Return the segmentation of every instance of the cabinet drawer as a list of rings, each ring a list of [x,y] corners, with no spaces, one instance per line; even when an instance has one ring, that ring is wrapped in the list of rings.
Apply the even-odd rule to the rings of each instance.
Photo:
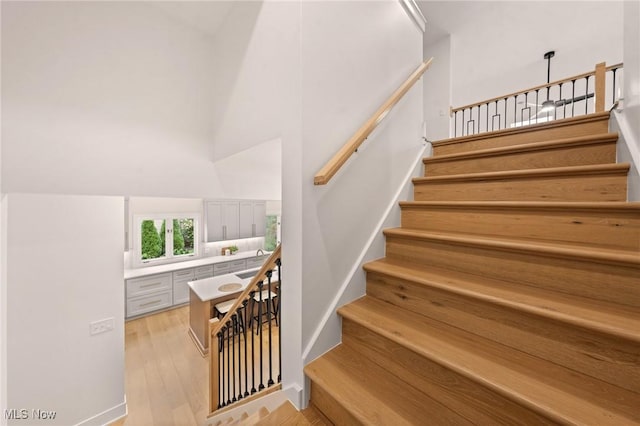
[[[186,269],[173,272],[173,278],[174,282],[178,281],[182,282],[186,282],[191,281],[194,279],[194,269],[192,268],[188,268],[190,269]]]
[[[172,305],[172,291],[170,290],[164,292],[142,297],[128,299],[126,305],[127,317],[131,317],[169,307]]]
[[[246,259],[246,269],[251,269],[259,267],[261,267],[264,263],[268,257],[268,256],[264,255],[266,256],[261,256],[253,258],[250,258]]]
[[[195,279],[199,279],[211,277],[214,275],[214,269],[213,265],[205,265],[207,266],[203,266],[196,268],[195,269]]]
[[[172,291],[172,277],[170,273],[161,274],[126,280],[126,290],[127,298],[135,297],[165,291]]]
[[[214,266],[214,275],[221,275],[238,271],[246,269],[246,263],[244,258],[239,260],[233,261],[216,264]]]

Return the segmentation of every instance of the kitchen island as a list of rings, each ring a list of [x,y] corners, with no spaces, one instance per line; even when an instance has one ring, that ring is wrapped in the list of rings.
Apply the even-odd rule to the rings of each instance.
[[[190,304],[190,324],[189,333],[201,354],[204,356],[208,353],[209,341],[208,335],[209,321],[214,315],[213,308],[216,304],[229,300],[237,298],[251,281],[252,277],[242,278],[232,273],[191,282],[188,283],[190,296],[189,300]],[[255,269],[256,274],[259,268]]]

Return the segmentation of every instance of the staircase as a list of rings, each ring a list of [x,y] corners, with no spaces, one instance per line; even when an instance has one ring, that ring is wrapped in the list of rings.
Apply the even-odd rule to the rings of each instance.
[[[336,425],[367,424],[393,425],[414,424],[550,424],[627,425],[640,424],[640,203],[626,202],[628,164],[615,164],[617,135],[608,132],[608,112],[554,122],[434,142],[434,156],[424,160],[425,176],[414,180],[414,201],[401,203],[402,227],[386,230],[386,257],[366,264],[368,295],[339,309],[343,330],[342,344],[304,367],[311,382],[311,404]]]
[[[265,407],[262,407],[252,415],[245,411],[236,419],[232,416],[223,419],[211,424],[213,426],[234,425],[251,426],[249,425],[264,426],[272,426],[299,425],[320,426],[330,424],[326,418],[314,408],[310,407],[299,412],[290,401],[287,401],[272,411],[270,411]]]

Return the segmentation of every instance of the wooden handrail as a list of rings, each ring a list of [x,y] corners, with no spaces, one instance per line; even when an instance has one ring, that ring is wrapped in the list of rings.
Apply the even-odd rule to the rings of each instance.
[[[262,281],[268,271],[274,269],[276,266],[276,260],[281,257],[281,245],[278,245],[267,260],[245,289],[236,299],[234,303],[222,320],[216,325],[210,329],[211,333],[209,337],[213,336],[218,333],[219,329],[225,324],[232,319],[232,317],[241,306],[243,301],[248,298],[249,294],[254,291],[259,281]]]
[[[608,71],[622,67],[623,63],[616,64],[611,66],[607,66],[603,63],[596,65],[596,69],[592,71],[587,72],[544,84],[493,98],[463,106],[450,109],[450,115],[453,116],[456,112],[472,108],[494,102],[517,96],[526,93],[528,93],[573,81],[588,77],[595,76],[600,72]]]
[[[424,73],[429,67],[433,59],[431,58],[421,64],[407,79],[372,116],[340,149],[320,170],[314,177],[314,185],[321,185],[327,184],[330,180],[345,163],[349,158],[367,138],[390,111]]]

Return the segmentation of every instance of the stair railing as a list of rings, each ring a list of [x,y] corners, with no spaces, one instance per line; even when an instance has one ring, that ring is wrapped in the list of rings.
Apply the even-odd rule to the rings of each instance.
[[[581,74],[487,100],[451,109],[451,113],[454,137],[471,135],[486,132],[541,123],[549,121],[605,111],[615,104],[619,97],[619,88],[621,84],[616,85],[621,79],[622,63],[607,67],[604,62],[596,65],[594,70]],[[606,86],[612,88],[606,95]],[[606,103],[606,98],[612,99],[610,103]],[[607,86],[607,80],[612,83]]]
[[[347,161],[358,149],[361,144],[368,138],[373,131],[388,114],[391,110],[423,74],[429,67],[434,58],[430,58],[421,64],[391,96],[385,102],[358,130],[318,172],[314,178],[314,185],[326,185],[331,179]]]
[[[282,274],[281,269],[281,246],[279,245],[274,251],[235,302],[221,321],[214,317],[209,323],[209,393],[210,415],[222,408],[227,407],[242,400],[252,399],[279,388],[281,380],[281,338],[280,315]],[[277,329],[277,338],[275,333],[273,321]]]

